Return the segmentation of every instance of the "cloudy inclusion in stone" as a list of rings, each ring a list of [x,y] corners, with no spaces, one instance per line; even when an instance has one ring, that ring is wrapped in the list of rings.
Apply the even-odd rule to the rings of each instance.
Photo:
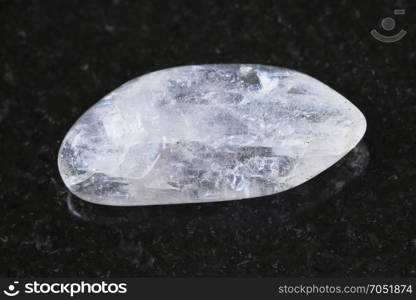
[[[345,98],[318,80],[298,72],[273,66],[236,65],[199,65],[179,67],[153,72],[129,81],[106,96],[87,111],[72,127],[62,143],[58,160],[59,169],[66,186],[79,197],[90,202],[111,205],[141,205],[206,202],[248,198],[272,194],[297,186],[323,171],[340,159],[358,143],[366,130],[366,121],[361,112]]]

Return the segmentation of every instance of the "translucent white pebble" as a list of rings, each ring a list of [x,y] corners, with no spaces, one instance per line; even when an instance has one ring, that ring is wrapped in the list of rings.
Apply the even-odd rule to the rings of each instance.
[[[225,64],[221,65],[195,65],[172,68],[153,72],[129,81],[106,96],[84,113],[66,135],[59,152],[58,165],[63,180],[72,193],[87,201],[109,205],[145,205],[220,201],[255,197],[277,193],[296,186],[315,176],[332,165],[355,147],[365,133],[366,121],[362,113],[348,100],[318,80],[298,72],[274,66]]]

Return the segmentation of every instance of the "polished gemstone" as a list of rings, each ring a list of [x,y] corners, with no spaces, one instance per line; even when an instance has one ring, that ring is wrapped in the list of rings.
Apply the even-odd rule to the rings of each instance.
[[[83,199],[95,203],[111,205],[143,205],[206,202],[250,198],[277,193],[294,187],[310,179],[329,167],[355,147],[365,132],[366,122],[362,113],[348,100],[321,82],[307,75],[295,71],[277,67],[260,65],[223,64],[219,65],[195,65],[172,68],[153,72],[129,81],[106,96],[84,113],[67,134],[61,145],[58,161],[59,169],[64,182],[71,192]]]

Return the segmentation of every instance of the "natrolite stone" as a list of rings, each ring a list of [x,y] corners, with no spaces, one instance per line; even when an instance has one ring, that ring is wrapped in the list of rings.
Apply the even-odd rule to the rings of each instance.
[[[93,106],[73,125],[61,145],[58,162],[60,173],[66,185],[72,193],[87,201],[109,205],[143,205],[206,202],[248,198],[272,194],[294,187],[310,179],[338,161],[358,143],[366,130],[366,121],[362,113],[345,98],[318,80],[298,72],[278,67],[255,65],[224,64],[220,65],[196,65],[171,68],[150,73],[132,80],[113,91]]]

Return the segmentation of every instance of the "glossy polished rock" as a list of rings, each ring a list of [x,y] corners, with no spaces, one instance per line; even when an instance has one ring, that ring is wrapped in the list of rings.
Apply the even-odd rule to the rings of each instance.
[[[321,82],[307,75],[291,70],[272,66],[231,64],[233,65],[201,65],[179,67],[157,71],[132,80],[110,93],[87,111],[72,127],[62,143],[58,160],[59,169],[66,186],[79,197],[90,202],[111,205],[141,205],[206,202],[248,198],[277,193],[296,186],[315,176],[336,162],[352,149],[364,135],[366,124],[364,116],[351,102]]]

